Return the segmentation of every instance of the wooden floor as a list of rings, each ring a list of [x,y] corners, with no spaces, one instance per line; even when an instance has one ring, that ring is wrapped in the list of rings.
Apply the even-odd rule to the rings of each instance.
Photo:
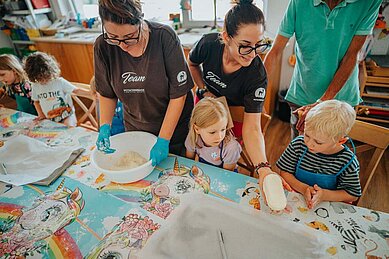
[[[372,209],[389,213],[389,150],[386,151],[380,163],[372,180],[368,190],[361,202],[362,202],[361,206]],[[271,164],[274,165],[277,160],[289,143],[290,141],[290,130],[289,123],[284,122],[273,116],[272,120],[269,127],[266,132],[265,139],[268,159]],[[369,152],[365,152],[363,157],[358,156],[361,167],[361,172],[363,172],[364,168],[367,164],[370,158]],[[16,109],[16,103],[11,99],[7,97],[0,100],[0,103],[6,107]],[[249,174],[243,170],[238,170],[242,173]],[[273,170],[277,170],[274,166]]]

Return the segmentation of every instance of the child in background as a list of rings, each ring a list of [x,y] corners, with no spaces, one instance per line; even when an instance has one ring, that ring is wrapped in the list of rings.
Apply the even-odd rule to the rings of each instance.
[[[347,103],[336,100],[328,100],[317,105],[308,112],[305,123],[304,135],[296,138],[291,142],[277,162],[277,166],[281,169],[281,175],[294,190],[304,195],[308,208],[313,208],[322,201],[336,201],[351,202],[357,200],[361,195],[361,188],[359,178],[359,164],[355,154],[344,144],[348,141],[347,135],[351,129],[355,121],[356,115],[354,109]]]
[[[77,126],[77,120],[75,114],[75,110],[70,93],[81,94],[87,90],[79,89],[60,76],[60,68],[54,57],[42,52],[35,52],[27,57],[25,60],[25,71],[32,85],[32,99],[38,114],[38,120],[47,119],[63,123],[68,126]]]
[[[0,98],[4,97],[6,94],[15,99],[17,106],[17,110],[35,115],[37,115],[37,112],[31,99],[31,88],[30,84],[26,79],[21,62],[14,56],[8,54],[0,55],[0,81],[5,85],[2,87],[0,87]]]
[[[111,136],[121,133],[125,132],[124,124],[123,119],[124,119],[123,114],[123,108],[122,104],[119,99],[118,101],[115,109],[115,113],[112,120],[111,127]],[[95,96],[96,94],[96,99],[97,101],[99,100],[97,96],[98,94],[96,90],[95,79],[94,75],[90,82],[91,91],[92,91]],[[97,103],[98,118],[99,116],[100,118],[99,109],[99,104]]]
[[[212,98],[204,98],[197,103],[192,112],[190,123],[189,133],[185,141],[186,153],[186,157],[197,160],[204,163],[212,165],[232,171],[236,169],[236,164],[239,159],[242,149],[240,145],[233,135],[230,127],[228,127],[229,121],[229,112],[227,107],[219,100]]]

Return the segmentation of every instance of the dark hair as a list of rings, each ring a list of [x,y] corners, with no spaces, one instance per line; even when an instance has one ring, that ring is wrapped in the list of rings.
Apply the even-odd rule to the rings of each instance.
[[[106,21],[112,22],[118,24],[129,24],[134,25],[138,24],[143,18],[142,8],[140,0],[99,0],[99,14],[103,22]]]
[[[36,52],[29,55],[24,61],[24,69],[28,77],[31,82],[39,82],[57,78],[60,76],[60,70],[59,65],[54,57],[46,53],[40,52]]]
[[[232,1],[235,5],[229,10],[225,16],[224,23],[224,29],[228,35],[232,37],[236,35],[240,26],[243,24],[261,24],[265,27],[265,21],[263,13],[254,3],[253,5],[253,0],[236,0]]]

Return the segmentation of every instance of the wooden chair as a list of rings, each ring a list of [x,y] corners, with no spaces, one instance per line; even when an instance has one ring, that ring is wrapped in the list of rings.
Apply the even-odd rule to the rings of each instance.
[[[379,126],[365,122],[357,120],[350,132],[349,135],[353,140],[362,143],[362,144],[356,146],[356,154],[359,154],[369,150],[374,149],[372,157],[365,170],[360,172],[360,176],[362,191],[362,196],[353,204],[359,205],[362,197],[366,192],[373,176],[380,161],[383,155],[389,144],[389,129],[384,127]]]
[[[98,115],[97,100],[96,96],[92,92],[89,94],[78,94],[80,95],[72,94],[73,100],[77,103],[80,109],[77,112],[77,105],[76,108],[76,115],[82,114],[81,117],[77,116],[78,117],[77,122],[77,126],[81,126],[91,130],[98,131],[99,129],[99,122]],[[75,86],[82,89],[91,90],[90,85],[82,83],[74,82],[70,82]]]
[[[253,163],[252,163],[246,150],[244,146],[243,140],[242,136],[236,136],[238,140],[242,145],[242,150],[241,157],[244,162],[245,163],[242,163],[238,161],[238,165],[243,168],[249,171],[250,172],[250,176],[254,176],[254,171],[255,167]],[[243,123],[244,115],[244,107],[242,106],[229,106],[229,108],[232,119],[234,122]],[[261,113],[261,128],[264,136],[269,125],[271,120],[271,116],[265,113]]]

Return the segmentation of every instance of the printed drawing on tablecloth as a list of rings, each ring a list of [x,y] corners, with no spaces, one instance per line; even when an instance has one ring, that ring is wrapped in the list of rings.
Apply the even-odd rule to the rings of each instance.
[[[156,222],[148,216],[144,216],[139,211],[134,213],[130,213],[124,217],[118,225],[114,227],[112,231],[106,235],[102,241],[94,248],[91,251],[86,257],[87,259],[104,258],[137,258],[137,255],[144,246],[149,237],[157,230],[160,228],[160,224]]]
[[[176,157],[173,169],[167,169],[160,173],[158,180],[149,187],[145,189],[142,193],[141,207],[150,212],[164,219],[168,217],[174,208],[178,206],[180,202],[180,195],[197,191],[207,193],[210,191],[210,177],[204,173],[202,169],[194,165],[190,168],[185,166],[179,165],[177,157]]]
[[[271,214],[289,214],[292,212],[292,208],[288,203],[284,210],[280,211],[271,211],[269,207],[265,205],[265,202],[260,192],[259,184],[248,181],[245,186],[244,188],[238,189],[236,191],[237,195],[240,197],[239,204],[251,207],[257,210],[261,210],[265,212],[267,212]]]
[[[64,228],[75,220],[83,209],[85,204],[82,193],[78,188],[71,190],[63,186],[63,181],[55,192],[49,195],[44,196],[36,200],[31,207],[25,208],[12,204],[0,203],[0,210],[8,216],[4,219],[1,219],[0,232],[0,256],[5,258],[21,256],[24,257],[33,256],[38,254],[49,257],[56,255],[62,255],[68,258],[82,258],[81,253],[73,239]]]
[[[56,123],[48,120],[39,121],[34,121],[35,116],[26,113],[18,112],[14,113],[14,114],[0,119],[0,131],[2,134],[11,131],[17,132],[17,134],[23,134],[29,137],[43,141],[50,141],[69,128],[65,125]]]
[[[15,254],[24,255],[28,258],[34,257],[51,258],[83,258],[107,236],[122,220],[125,215],[141,210],[138,204],[128,203],[80,183],[70,178],[63,177],[57,180],[57,184],[48,187],[27,185],[28,186],[0,186],[0,200],[0,244],[1,258],[7,258]],[[66,179],[66,184],[60,183],[62,179]],[[146,215],[145,211],[137,214]],[[58,189],[54,187],[60,185]]]

